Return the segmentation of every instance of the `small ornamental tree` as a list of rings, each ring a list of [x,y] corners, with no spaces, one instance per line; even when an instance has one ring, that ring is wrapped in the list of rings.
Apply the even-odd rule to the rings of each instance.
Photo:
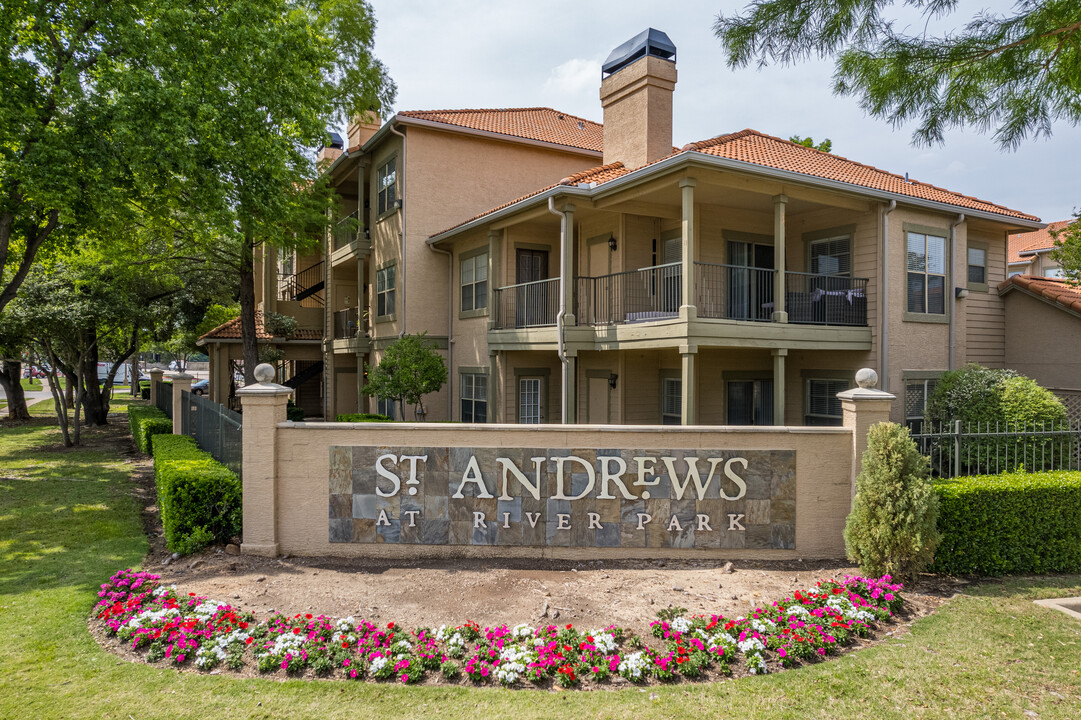
[[[446,382],[448,370],[443,359],[435,350],[433,342],[426,338],[426,332],[415,335],[405,335],[388,346],[377,367],[365,366],[369,379],[362,392],[373,397],[398,400],[401,409],[401,419],[404,420],[404,408],[407,403],[415,406],[415,412],[422,411],[421,399],[424,395],[439,391]]]
[[[847,519],[844,534],[847,556],[860,564],[861,572],[870,577],[888,574],[908,581],[930,565],[941,537],[936,527],[939,501],[930,481],[928,459],[920,454],[907,429],[892,423],[879,423],[869,428],[867,448],[862,457],[862,470],[856,481],[856,494],[852,510]]]

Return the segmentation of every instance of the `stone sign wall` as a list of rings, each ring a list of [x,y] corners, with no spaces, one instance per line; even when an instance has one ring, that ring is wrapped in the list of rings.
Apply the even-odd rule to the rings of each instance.
[[[329,452],[329,542],[333,544],[364,543],[443,545],[621,548],[793,549],[796,536],[796,452],[792,450],[713,450],[657,449],[652,450],[537,448],[531,449],[330,445]]]

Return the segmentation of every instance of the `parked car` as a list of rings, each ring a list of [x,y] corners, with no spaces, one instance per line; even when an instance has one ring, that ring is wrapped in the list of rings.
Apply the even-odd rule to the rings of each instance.
[[[191,389],[191,393],[199,395],[207,395],[209,384],[209,379],[202,379],[192,384]]]

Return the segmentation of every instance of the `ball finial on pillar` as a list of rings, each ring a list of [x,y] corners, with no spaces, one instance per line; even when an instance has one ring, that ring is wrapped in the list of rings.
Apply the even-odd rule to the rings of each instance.
[[[276,376],[276,371],[274,367],[267,363],[262,363],[257,365],[254,371],[254,376],[257,382],[263,383],[272,382]]]
[[[856,383],[861,388],[865,389],[874,388],[878,383],[878,375],[876,371],[870,368],[863,368],[858,370],[855,376]]]

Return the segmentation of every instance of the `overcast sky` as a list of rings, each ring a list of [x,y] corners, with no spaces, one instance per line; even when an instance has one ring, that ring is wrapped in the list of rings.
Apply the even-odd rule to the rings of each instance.
[[[1014,152],[1000,152],[989,137],[971,130],[951,133],[943,146],[918,149],[910,143],[912,127],[895,129],[883,121],[866,117],[853,98],[840,98],[831,93],[832,61],[809,60],[790,67],[728,69],[711,27],[718,12],[733,13],[744,1],[562,0],[535,2],[476,0],[371,0],[378,24],[375,49],[399,88],[395,110],[547,106],[600,122],[602,113],[598,97],[601,64],[614,47],[650,26],[666,32],[676,46],[678,79],[674,97],[674,144],[678,146],[747,127],[785,138],[795,134],[832,139],[834,154],[1036,215],[1047,221],[1066,219],[1081,205],[1081,128],[1058,122],[1050,139],[1029,140]],[[1009,10],[1011,2],[961,0],[959,11],[936,25],[944,29],[964,24],[978,9]],[[911,15],[900,22],[913,22],[913,32],[921,32],[925,22]]]

